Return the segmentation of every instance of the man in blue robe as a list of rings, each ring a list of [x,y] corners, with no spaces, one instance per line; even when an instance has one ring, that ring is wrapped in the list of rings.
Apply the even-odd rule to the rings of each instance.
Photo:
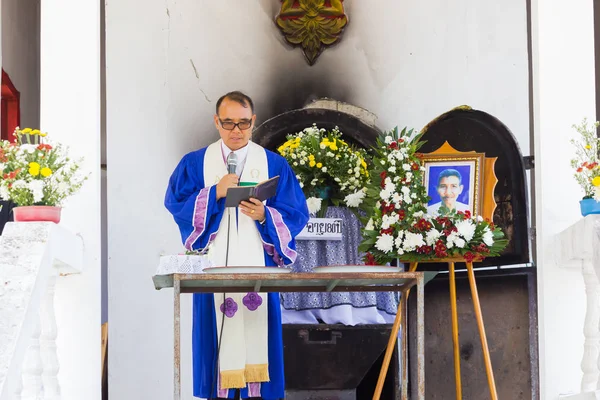
[[[165,205],[180,228],[183,243],[188,250],[205,250],[215,266],[252,265],[274,267],[288,267],[296,260],[295,237],[308,222],[308,212],[305,198],[294,173],[284,158],[257,145],[250,141],[255,118],[252,99],[240,92],[231,92],[218,99],[214,121],[221,139],[209,146],[185,155],[171,176],[165,198]],[[193,294],[193,395],[203,398],[262,398],[268,400],[284,398],[284,368],[279,293],[258,294],[250,293],[242,299],[226,294]],[[263,203],[256,199],[241,203],[238,208],[225,208],[225,196],[229,187],[260,182],[279,175],[279,182],[276,195]],[[227,174],[226,160],[231,152],[235,153],[238,161],[235,174]],[[258,311],[264,312],[264,317],[257,317]],[[245,329],[253,333],[245,335],[241,332]],[[262,344],[264,340],[264,355],[260,354]]]

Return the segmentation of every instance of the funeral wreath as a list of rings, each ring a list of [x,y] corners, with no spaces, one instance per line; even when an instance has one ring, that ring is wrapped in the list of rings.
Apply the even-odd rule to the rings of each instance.
[[[499,255],[508,243],[501,229],[491,222],[467,212],[447,211],[436,217],[427,214],[426,204],[429,200],[423,181],[424,167],[418,151],[422,144],[422,134],[406,128],[400,131],[396,128],[378,139],[373,151],[373,161],[370,173],[372,179],[367,185],[366,197],[363,207],[367,214],[363,231],[363,239],[358,249],[365,253],[365,263],[373,265],[383,265],[398,258],[403,261],[414,261],[455,257],[461,257],[468,261]]]

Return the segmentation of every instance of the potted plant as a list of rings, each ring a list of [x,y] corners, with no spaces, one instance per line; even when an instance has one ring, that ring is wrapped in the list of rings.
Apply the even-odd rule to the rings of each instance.
[[[306,197],[309,211],[312,215],[324,216],[328,204],[336,206],[344,205],[356,209],[361,205],[366,193],[366,185],[369,180],[366,151],[350,145],[341,138],[342,134],[337,127],[329,131],[314,125],[294,134],[287,135],[287,141],[278,148],[278,152],[287,160],[293,170]]]
[[[13,210],[15,221],[51,221],[56,223],[60,222],[61,205],[65,199],[80,189],[87,176],[82,175],[80,169],[80,159],[76,162],[67,157],[67,150],[61,144],[51,144],[46,138],[47,134],[30,128],[21,129],[17,127],[14,133],[15,142],[4,140],[0,141],[0,172],[2,176],[0,183],[0,197],[4,200],[9,200],[17,205]]]
[[[598,152],[600,148],[600,139],[597,135],[597,128],[600,124],[600,122],[595,122],[589,126],[587,119],[584,119],[580,125],[573,125],[573,128],[579,133],[578,138],[571,139],[571,143],[575,146],[576,156],[571,161],[571,166],[575,170],[574,177],[583,190],[584,195],[580,203],[581,212],[583,216],[590,214],[600,214],[600,161]]]

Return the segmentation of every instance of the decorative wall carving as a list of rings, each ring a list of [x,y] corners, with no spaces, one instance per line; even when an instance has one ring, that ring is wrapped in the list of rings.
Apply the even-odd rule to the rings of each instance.
[[[348,21],[343,8],[343,0],[283,0],[280,12],[276,18],[276,24],[282,32],[287,42],[295,46],[301,46],[309,65],[313,65],[318,57],[326,47],[336,43],[340,39],[342,32]]]

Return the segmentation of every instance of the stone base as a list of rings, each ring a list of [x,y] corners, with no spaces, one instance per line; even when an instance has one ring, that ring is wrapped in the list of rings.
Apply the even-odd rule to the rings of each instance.
[[[559,399],[564,400],[600,400],[600,390],[595,390],[597,391],[578,394],[566,395],[561,395],[560,394]]]

